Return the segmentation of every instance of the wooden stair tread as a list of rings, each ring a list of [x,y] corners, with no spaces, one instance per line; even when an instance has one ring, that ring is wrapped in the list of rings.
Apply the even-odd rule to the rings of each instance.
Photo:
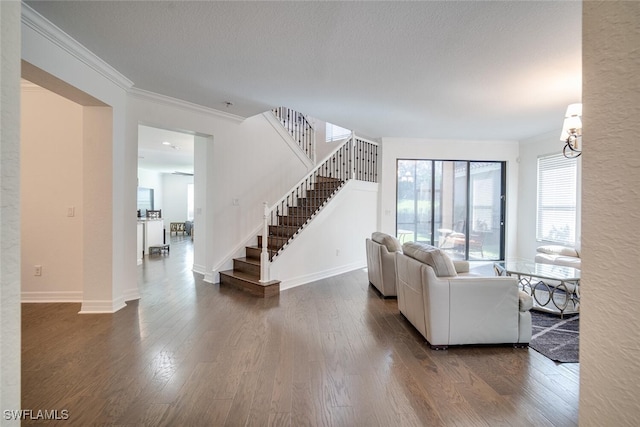
[[[252,245],[254,246],[246,246],[246,248],[255,249],[261,251],[262,251],[262,247],[257,245]],[[273,252],[273,253],[277,252],[277,250],[269,249],[268,247],[268,252]],[[252,259],[251,257],[250,259]]]
[[[229,284],[248,291],[253,294],[263,297],[267,297],[274,296],[279,294],[280,281],[276,280],[272,280],[264,283],[260,282],[259,277],[255,275],[235,270],[220,271],[220,280],[221,284]]]
[[[228,270],[224,271],[220,271],[221,276],[222,274],[233,277],[250,282],[257,284],[259,284],[259,276],[252,274],[236,270]]]
[[[241,258],[235,258],[235,260],[243,262],[254,265],[260,266],[261,263],[259,259],[248,257],[243,257]]]

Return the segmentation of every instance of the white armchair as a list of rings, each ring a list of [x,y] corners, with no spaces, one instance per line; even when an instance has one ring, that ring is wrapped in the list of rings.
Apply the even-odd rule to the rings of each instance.
[[[379,232],[373,232],[371,238],[366,238],[366,247],[368,276],[370,284],[374,286],[384,297],[392,297],[397,295],[396,282],[396,258],[395,253],[401,250],[401,246],[398,240],[394,236]]]
[[[432,348],[439,349],[446,348],[450,345],[479,344],[510,344],[526,347],[531,339],[531,315],[529,311],[533,304],[532,297],[520,291],[515,277],[484,277],[467,274],[459,275],[454,264],[447,254],[434,247],[417,243],[405,243],[402,252],[397,253],[397,274],[398,304],[400,311],[405,317],[428,341]]]

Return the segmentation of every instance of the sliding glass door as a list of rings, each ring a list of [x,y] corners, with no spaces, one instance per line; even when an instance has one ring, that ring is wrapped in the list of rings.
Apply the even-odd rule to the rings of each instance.
[[[505,162],[495,162],[421,160],[397,159],[397,236],[401,242],[416,241],[430,244],[445,250],[455,259],[482,260],[498,260],[504,258]]]

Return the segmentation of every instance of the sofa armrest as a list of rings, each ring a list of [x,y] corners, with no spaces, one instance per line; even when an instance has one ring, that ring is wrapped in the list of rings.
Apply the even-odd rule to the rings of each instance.
[[[515,277],[467,277],[448,278],[450,289],[450,307],[449,318],[450,324],[449,333],[451,343],[457,344],[484,343],[494,343],[498,342],[509,343],[519,342],[519,318],[520,308],[518,283]]]
[[[383,295],[388,297],[397,295],[396,276],[396,252],[389,252],[386,247],[382,246],[380,249],[380,254],[382,269],[382,287],[381,291]]]
[[[533,297],[525,292],[521,290],[520,289],[518,293],[519,303],[519,311],[522,312],[526,312],[532,309],[533,305]]]

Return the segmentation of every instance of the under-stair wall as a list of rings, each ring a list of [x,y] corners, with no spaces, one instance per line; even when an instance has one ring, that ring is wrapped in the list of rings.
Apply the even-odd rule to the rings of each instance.
[[[305,228],[270,265],[270,276],[281,281],[280,290],[282,290],[329,277],[366,266],[365,240],[377,226],[378,191],[379,184],[351,179],[310,222]]]

